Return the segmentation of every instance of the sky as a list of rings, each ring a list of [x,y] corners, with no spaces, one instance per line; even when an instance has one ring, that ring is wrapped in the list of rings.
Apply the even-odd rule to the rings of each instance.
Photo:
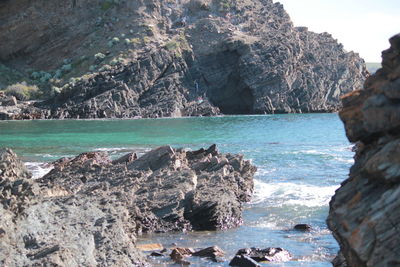
[[[278,2],[282,3],[289,14],[295,26],[307,26],[311,31],[318,32],[328,32],[343,45],[346,50],[356,52],[368,62],[381,62],[381,51],[390,47],[388,39],[394,35],[400,32],[400,0],[279,0]]]

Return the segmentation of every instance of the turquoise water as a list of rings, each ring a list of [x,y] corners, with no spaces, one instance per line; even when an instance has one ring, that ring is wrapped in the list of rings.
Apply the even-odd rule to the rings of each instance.
[[[48,162],[66,156],[73,156],[86,151],[108,151],[112,156],[116,157],[133,150],[141,153],[159,145],[170,144],[175,147],[184,147],[195,149],[216,143],[222,152],[242,153],[258,167],[255,184],[256,192],[252,202],[247,205],[244,214],[245,222],[243,226],[229,231],[184,233],[148,236],[142,237],[141,242],[160,242],[167,247],[174,243],[183,246],[201,247],[217,245],[227,251],[229,260],[237,249],[250,246],[263,247],[282,247],[290,251],[294,257],[293,261],[273,266],[331,266],[329,262],[338,250],[338,245],[326,227],[325,221],[328,211],[328,203],[335,190],[348,174],[348,170],[353,161],[351,147],[344,134],[343,126],[336,114],[291,114],[287,115],[237,116],[206,118],[195,118],[127,120],[11,121],[0,122],[0,146],[12,147],[22,157],[37,177],[45,172],[42,162]],[[311,233],[300,233],[290,230],[296,223],[310,223],[314,229]],[[204,262],[198,261],[196,266],[207,266]],[[213,266],[228,266],[220,263]],[[160,266],[166,263],[161,259]]]

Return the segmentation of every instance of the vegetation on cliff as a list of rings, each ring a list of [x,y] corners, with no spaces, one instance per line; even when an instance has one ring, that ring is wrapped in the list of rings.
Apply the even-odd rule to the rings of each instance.
[[[54,1],[50,4],[44,0],[34,1],[8,1],[0,3],[0,16],[4,22],[0,27],[0,61],[7,66],[8,78],[0,81],[0,88],[22,81],[37,86],[49,100],[33,112],[32,118],[76,118],[190,116],[225,114],[249,114],[332,111],[338,110],[341,95],[361,86],[367,74],[364,61],[355,53],[344,51],[342,46],[327,33],[320,34],[312,33],[304,27],[294,27],[282,5],[271,0],[241,1],[215,0],[156,1],[124,1],[96,0]],[[77,102],[69,95],[72,91],[83,97],[82,102]],[[116,94],[129,95],[130,102],[122,101],[122,97],[111,97]],[[20,18],[28,15],[30,23],[22,23]],[[108,112],[117,105],[122,112]],[[98,80],[105,80],[106,85],[99,84]],[[200,106],[205,101],[206,107]]]

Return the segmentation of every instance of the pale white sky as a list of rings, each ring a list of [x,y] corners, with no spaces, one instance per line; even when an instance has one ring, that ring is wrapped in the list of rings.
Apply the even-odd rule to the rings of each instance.
[[[332,34],[334,38],[344,45],[345,49],[349,51],[353,50],[358,53],[368,62],[381,62],[381,51],[390,47],[388,40],[390,37],[400,32],[400,0],[282,0],[276,1],[282,3],[289,14],[295,26],[306,26],[311,30],[317,32],[328,32]]]

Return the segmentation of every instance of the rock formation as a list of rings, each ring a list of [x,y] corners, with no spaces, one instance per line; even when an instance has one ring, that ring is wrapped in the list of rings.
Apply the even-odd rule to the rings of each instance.
[[[249,200],[253,190],[253,175],[257,169],[239,155],[222,154],[217,151],[215,145],[209,148],[196,151],[186,151],[165,146],[153,150],[137,159],[131,154],[113,162],[105,152],[84,153],[72,159],[66,158],[54,162],[54,169],[42,178],[33,180],[11,150],[0,151],[0,251],[0,265],[7,266],[45,265],[78,266],[114,265],[119,266],[144,266],[146,261],[135,246],[136,236],[141,233],[189,230],[193,229],[204,230],[225,229],[237,226],[242,223],[242,203]]]
[[[0,61],[8,65],[23,68],[44,69],[49,73],[41,78],[45,80],[54,76],[53,80],[73,76],[62,71],[67,70],[77,75],[86,73],[91,63],[91,72],[64,85],[60,94],[43,103],[36,104],[43,118],[108,118],[206,116],[221,114],[249,114],[336,111],[339,107],[339,97],[361,86],[367,74],[364,61],[354,52],[347,53],[340,44],[327,33],[317,34],[309,31],[304,27],[294,27],[282,5],[271,0],[194,0],[172,1],[146,0],[142,1],[90,0],[53,1],[51,5],[44,0],[36,1],[3,1],[0,5],[0,16],[5,23],[0,24],[0,39],[4,41],[0,45]],[[55,71],[66,58],[72,62]],[[30,23],[21,23],[23,16],[30,16]],[[26,66],[21,66],[21,62],[28,62]],[[125,43],[119,39],[123,36]],[[19,116],[8,116],[12,119]]]
[[[355,91],[343,97],[343,108],[340,112],[340,117],[344,122],[348,139],[356,144],[355,162],[350,171],[349,177],[336,192],[330,203],[330,211],[327,223],[340,245],[340,253],[334,262],[334,266],[400,266],[400,237],[399,233],[400,219],[400,125],[400,33],[390,39],[391,48],[382,52],[382,68],[366,80],[364,89]]]

